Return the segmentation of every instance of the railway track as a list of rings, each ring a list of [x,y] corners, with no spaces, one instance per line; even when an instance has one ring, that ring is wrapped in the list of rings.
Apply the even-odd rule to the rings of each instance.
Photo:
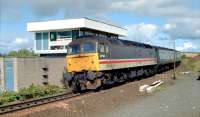
[[[71,92],[67,93],[63,93],[59,94],[46,97],[39,98],[25,101],[20,102],[6,105],[0,106],[0,114],[2,114],[15,111],[20,110],[27,108],[28,108],[40,105],[45,104],[52,102],[58,101],[60,100],[67,99],[79,96],[82,94],[79,93],[75,94]]]

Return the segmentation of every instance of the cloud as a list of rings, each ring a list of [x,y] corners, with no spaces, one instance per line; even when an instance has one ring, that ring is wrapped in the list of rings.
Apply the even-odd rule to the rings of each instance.
[[[128,30],[128,35],[127,39],[130,40],[153,45],[158,46],[170,48],[173,48],[174,46],[173,39],[176,39],[176,49],[180,51],[190,51],[199,52],[200,48],[199,42],[200,44],[200,39],[196,39],[191,41],[191,39],[185,39],[179,38],[183,35],[180,35],[180,37],[178,37],[178,34],[176,34],[177,38],[174,38],[174,35],[172,35],[172,30],[176,32],[174,33],[179,33],[175,30],[179,30],[177,29],[177,25],[171,24],[165,24],[162,26],[161,26],[154,24],[149,24],[142,23],[138,24],[133,24],[126,26]],[[197,33],[199,33],[198,31],[197,29]],[[183,28],[184,30],[184,25]]]
[[[163,31],[170,34],[171,36],[175,38],[190,39],[200,39],[200,18],[177,18],[175,19],[170,19],[168,24],[165,25]]]
[[[176,28],[176,25],[174,24],[165,24],[164,27],[164,31],[169,32],[171,30]]]
[[[72,16],[89,15],[96,15],[100,14],[106,10],[108,5],[107,5],[105,1],[99,0],[58,0],[60,1],[54,0],[43,1],[39,0],[36,0],[26,3],[31,6],[32,9],[34,14],[38,16],[51,16],[56,14],[61,10],[63,10],[66,17],[67,16]]]
[[[24,38],[16,38],[13,43],[13,45],[20,45],[23,44],[21,45],[26,44],[30,41],[28,39]]]
[[[54,16],[58,14],[61,10],[65,17],[74,17],[93,16],[97,16],[97,17],[102,15],[109,9],[109,5],[107,1],[97,0],[22,0],[18,1],[8,0],[0,0],[1,2],[1,7],[3,12],[2,13],[4,17],[3,18],[7,20],[10,18],[15,19],[20,17],[24,11],[22,10],[30,9],[31,12],[30,13],[39,18]]]
[[[200,15],[199,0],[155,0],[151,1],[147,0],[17,0],[0,0],[0,22],[5,21],[9,21],[11,20],[16,22],[21,21],[20,18],[32,20],[40,20],[43,18],[51,19],[52,18],[57,18],[56,15],[61,14],[61,16],[69,18],[74,17],[90,17],[108,21],[109,22],[113,21],[106,19],[106,13],[119,12],[121,13],[126,12],[133,14],[135,16],[141,16],[157,18],[162,18],[166,25],[161,26],[146,23],[133,24],[126,26],[128,29],[129,35],[127,38],[131,40],[157,45],[164,46],[170,46],[170,38],[181,39],[191,39],[200,40]],[[14,38],[13,41],[3,40],[0,44],[0,51],[3,50],[14,49],[23,47],[27,48],[32,45],[33,41],[27,38]],[[178,47],[186,48],[189,46],[185,46],[183,45]]]
[[[112,3],[111,4],[111,8],[118,11],[121,10],[125,11],[129,11],[135,14],[135,13],[140,15],[147,16],[154,16],[171,17],[200,17],[199,10],[193,9],[192,8],[193,2],[197,0],[186,1],[188,0],[155,0],[151,1],[147,0],[129,0],[119,1],[119,0]]]
[[[24,4],[23,3],[24,0],[17,1],[7,0],[0,0],[0,22],[7,21],[12,21],[19,20],[22,16],[23,9],[20,9],[23,7],[20,7]]]
[[[200,2],[197,0],[155,0],[151,1],[147,0],[108,0],[110,1],[104,0],[47,0],[29,0],[31,1],[25,0],[16,1],[10,0],[1,0],[1,10],[4,12],[1,12],[1,19],[14,20],[18,19],[23,16],[24,11],[28,8],[31,14],[37,17],[36,19],[41,19],[45,17],[49,19],[53,16],[58,15],[62,10],[62,15],[69,18],[74,17],[90,17],[100,19],[107,20],[105,16],[106,13],[116,11],[116,12],[121,11],[129,12],[133,14],[136,14],[140,16],[160,17],[165,18],[167,26],[172,26],[174,27],[169,27],[163,30],[169,33],[173,38],[194,39],[200,39],[200,8],[193,7]],[[35,20],[34,16],[32,19]]]
[[[18,50],[24,48],[29,49],[33,48],[33,43],[34,41],[30,39],[18,37],[14,39],[9,41],[4,40],[0,40],[1,44],[0,42],[0,52],[6,52],[6,53],[12,50]]]
[[[146,41],[148,42],[151,38],[156,36],[158,32],[158,27],[156,25],[152,24],[147,24],[142,23],[138,24],[134,24],[126,26],[126,27],[128,30],[128,39],[138,41]]]
[[[198,48],[196,45],[191,42],[186,42],[182,45],[184,46],[180,46],[176,48],[177,50],[182,51],[190,51],[194,50]]]
[[[190,39],[200,39],[200,8],[195,7],[194,8],[195,4],[200,4],[198,0],[189,0],[191,1],[183,0],[155,0],[151,1],[147,0],[127,0],[121,1],[117,0],[111,4],[111,8],[116,11],[123,11],[127,12],[141,16],[152,17],[160,17],[165,18],[166,22],[166,24],[163,30],[164,32],[169,33],[171,37],[175,38]]]
[[[170,35],[167,34],[163,32],[161,27],[157,25],[153,24],[149,24],[142,23],[138,24],[132,24],[125,27],[128,29],[128,37],[126,39],[139,42],[144,43],[150,44],[152,45],[165,47],[170,48],[174,47],[173,46],[171,42],[172,41]]]

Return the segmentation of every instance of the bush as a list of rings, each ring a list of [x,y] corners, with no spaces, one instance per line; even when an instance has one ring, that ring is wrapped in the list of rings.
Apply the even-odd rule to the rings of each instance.
[[[195,58],[191,58],[187,57],[183,59],[182,62],[183,67],[185,70],[198,71],[200,70],[200,59]]]
[[[23,98],[21,99],[26,99],[35,98],[43,96],[45,96],[45,93],[43,88],[41,87],[43,86],[37,86],[32,84],[30,87],[21,89],[18,94]]]
[[[184,54],[180,57],[183,59],[187,58],[186,57],[186,55]]]
[[[10,102],[16,101],[20,99],[20,97],[17,93],[13,92],[3,92],[0,97],[0,105]]]
[[[45,93],[48,94],[53,94],[62,92],[62,89],[60,87],[56,86],[47,85],[46,87],[45,85]]]
[[[6,57],[36,57],[39,55],[35,54],[32,50],[23,49],[21,49],[17,51],[10,51]]]
[[[37,98],[51,95],[59,93],[64,92],[64,89],[58,86],[52,85],[43,86],[35,85],[32,84],[30,87],[26,88],[24,88],[20,89],[18,93],[14,92],[6,92],[2,93],[2,95],[0,97],[0,105],[10,102],[16,101],[19,100],[24,100],[33,98]]]

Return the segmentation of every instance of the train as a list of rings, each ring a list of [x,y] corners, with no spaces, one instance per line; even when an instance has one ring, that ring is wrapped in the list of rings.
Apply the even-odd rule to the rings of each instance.
[[[66,72],[64,76],[68,86],[75,92],[81,92],[87,90],[95,90],[103,86],[107,86],[111,85],[115,83],[120,83],[124,82],[128,80],[133,80],[138,77],[143,76],[147,76],[156,74],[156,73],[168,70],[174,67],[174,65],[178,66],[181,61],[181,53],[178,51],[172,49],[160,47],[142,43],[126,40],[121,39],[109,38],[93,36],[84,36],[86,37],[81,37],[73,40],[69,43],[67,51],[68,53],[66,57]]]

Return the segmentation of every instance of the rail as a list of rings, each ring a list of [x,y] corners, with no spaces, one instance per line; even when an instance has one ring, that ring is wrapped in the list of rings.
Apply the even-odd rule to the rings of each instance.
[[[67,93],[63,93],[50,96],[38,98],[37,99],[33,99],[24,101],[22,101],[15,103],[5,105],[1,106],[0,107],[0,114],[2,114],[15,111],[24,109],[40,105],[45,104],[52,102],[58,101],[60,100],[72,98],[78,96],[82,94],[79,93],[75,94],[71,92]]]

